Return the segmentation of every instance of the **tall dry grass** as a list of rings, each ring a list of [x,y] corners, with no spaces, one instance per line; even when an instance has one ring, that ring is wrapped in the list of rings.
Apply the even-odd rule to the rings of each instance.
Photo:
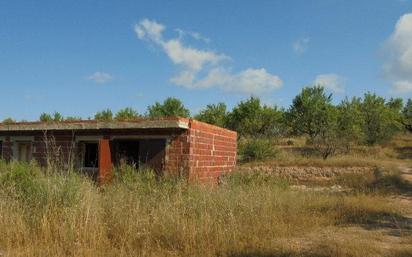
[[[223,185],[214,187],[198,185],[188,185],[186,181],[173,178],[159,178],[149,171],[137,172],[129,167],[122,167],[116,173],[113,185],[99,189],[91,180],[76,173],[44,175],[43,171],[34,164],[0,163],[0,255],[5,256],[209,256],[332,256],[323,254],[333,253],[333,256],[369,256],[379,250],[367,251],[356,242],[350,244],[348,250],[340,243],[334,241],[338,248],[324,246],[324,242],[310,243],[313,235],[328,229],[349,225],[369,224],[390,217],[398,217],[402,211],[383,196],[359,193],[351,194],[294,191],[285,180],[260,174],[234,174],[228,177]],[[305,238],[296,245],[295,238]]]

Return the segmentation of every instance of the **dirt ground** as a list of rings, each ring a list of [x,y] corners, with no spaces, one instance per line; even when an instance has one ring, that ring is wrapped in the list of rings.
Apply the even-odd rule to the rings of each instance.
[[[381,222],[363,226],[352,226],[336,228],[336,227],[325,229],[313,235],[314,240],[309,243],[305,241],[297,239],[296,244],[304,248],[300,252],[307,250],[313,252],[313,245],[317,245],[317,247],[324,245],[332,248],[330,251],[332,256],[334,255],[333,244],[335,244],[337,249],[345,249],[338,245],[350,245],[350,247],[365,247],[365,251],[369,253],[376,251],[372,256],[388,256],[401,257],[412,256],[412,191],[401,194],[391,196],[390,199],[402,208],[404,214],[400,217],[395,217]],[[412,183],[412,169],[410,164],[401,164],[398,166],[403,179]],[[340,252],[335,254],[344,255]]]

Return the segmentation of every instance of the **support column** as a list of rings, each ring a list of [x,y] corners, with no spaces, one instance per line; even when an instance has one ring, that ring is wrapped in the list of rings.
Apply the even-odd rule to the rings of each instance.
[[[110,182],[111,181],[113,176],[112,163],[111,157],[110,144],[108,139],[100,139],[99,142],[99,170],[98,179],[99,185],[103,185]]]

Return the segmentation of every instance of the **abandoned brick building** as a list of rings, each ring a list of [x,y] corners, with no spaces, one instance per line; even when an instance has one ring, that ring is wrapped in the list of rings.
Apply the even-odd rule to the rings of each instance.
[[[188,178],[202,181],[216,181],[220,175],[232,171],[236,164],[236,158],[237,136],[236,132],[190,119],[182,118],[165,118],[163,119],[145,119],[133,121],[111,121],[107,122],[97,121],[51,122],[25,122],[6,124],[0,122],[0,157],[5,160],[29,161],[33,159],[43,166],[48,165],[50,159],[60,159],[67,163],[71,162],[76,169],[94,176],[101,182],[112,178],[113,168],[123,162],[140,167],[150,167],[159,173],[163,172],[185,174]]]

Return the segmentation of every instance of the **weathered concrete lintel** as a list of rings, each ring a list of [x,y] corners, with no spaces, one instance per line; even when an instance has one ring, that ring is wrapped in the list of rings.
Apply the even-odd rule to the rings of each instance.
[[[183,119],[166,119],[152,120],[146,119],[148,120],[130,121],[111,121],[107,122],[103,121],[89,121],[67,122],[30,122],[16,123],[8,124],[0,123],[0,131],[35,131],[58,130],[92,130],[115,129],[151,129],[172,128],[189,129],[189,122]]]

